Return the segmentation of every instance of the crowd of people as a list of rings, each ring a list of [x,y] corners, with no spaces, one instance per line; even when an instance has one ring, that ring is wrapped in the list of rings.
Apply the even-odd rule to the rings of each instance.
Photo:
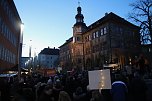
[[[61,74],[59,73],[54,76],[48,77],[43,77],[42,75],[38,75],[24,76],[24,80],[16,84],[10,85],[3,84],[3,91],[5,91],[5,95],[3,99],[1,97],[1,101],[52,101],[137,101],[149,101],[147,100],[146,99],[146,92],[147,88],[146,84],[141,76],[138,72],[136,72],[130,77],[126,75],[120,74],[111,74],[112,89],[92,90],[88,89],[87,87],[89,84],[88,77],[88,73],[86,72],[76,72],[73,74]],[[9,89],[10,87],[10,91],[9,93]]]
[[[8,82],[4,81],[0,83],[0,101],[151,101],[147,99],[147,90],[148,88],[144,80],[144,74],[147,74],[140,71],[142,70],[131,70],[131,74],[130,72],[126,73],[123,72],[125,71],[118,71],[113,74],[112,72],[111,75],[111,89],[91,90],[88,87],[89,84],[88,71],[76,71],[76,70],[71,73],[57,73],[56,75],[48,77],[45,77],[39,74],[25,75],[22,76],[23,79],[19,82],[15,82],[10,84]],[[142,66],[142,60],[141,62],[140,66],[141,64]]]

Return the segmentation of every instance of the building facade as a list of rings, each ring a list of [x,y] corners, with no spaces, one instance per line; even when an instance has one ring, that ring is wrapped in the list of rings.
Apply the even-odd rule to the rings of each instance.
[[[51,48],[47,47],[49,48],[44,48],[38,55],[38,64],[40,68],[48,69],[52,69],[58,67],[59,62],[58,64],[59,59],[58,61],[59,57],[59,49]]]
[[[33,61],[33,57],[21,57],[21,66],[20,64],[21,68],[29,69],[29,67],[33,67],[33,63],[34,65]]]
[[[19,48],[21,28],[20,26],[22,23],[13,0],[0,0],[0,71],[1,73],[13,67],[19,63]]]
[[[85,18],[84,17],[81,13],[81,7],[77,7],[77,15],[75,16],[76,22],[73,27],[73,36],[69,39],[62,45],[58,48],[60,48],[60,64],[63,69],[71,70],[72,68],[76,68],[82,70],[87,70],[94,69],[98,68],[98,69],[102,68],[104,64],[116,64],[121,68],[126,65],[131,65],[133,62],[136,56],[138,56],[140,52],[140,40],[139,27],[134,25],[126,20],[111,12],[110,14],[106,13],[105,16],[100,19],[87,27],[83,20]]]

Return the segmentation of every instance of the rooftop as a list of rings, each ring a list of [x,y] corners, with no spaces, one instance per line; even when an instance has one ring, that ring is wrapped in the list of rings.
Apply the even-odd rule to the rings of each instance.
[[[52,55],[59,55],[59,49],[51,48],[47,47],[49,48],[44,48],[39,54]]]

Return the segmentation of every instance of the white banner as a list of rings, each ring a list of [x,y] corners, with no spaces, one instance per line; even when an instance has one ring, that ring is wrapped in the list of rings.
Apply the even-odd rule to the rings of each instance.
[[[89,84],[88,88],[91,90],[100,89],[111,89],[111,82],[110,69],[105,69],[101,70],[96,70],[87,72],[89,73]]]

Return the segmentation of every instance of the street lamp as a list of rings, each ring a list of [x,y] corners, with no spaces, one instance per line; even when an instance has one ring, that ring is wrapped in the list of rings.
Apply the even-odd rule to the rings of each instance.
[[[29,52],[29,56],[31,59],[31,53],[32,45],[31,44],[32,40],[30,40]]]

